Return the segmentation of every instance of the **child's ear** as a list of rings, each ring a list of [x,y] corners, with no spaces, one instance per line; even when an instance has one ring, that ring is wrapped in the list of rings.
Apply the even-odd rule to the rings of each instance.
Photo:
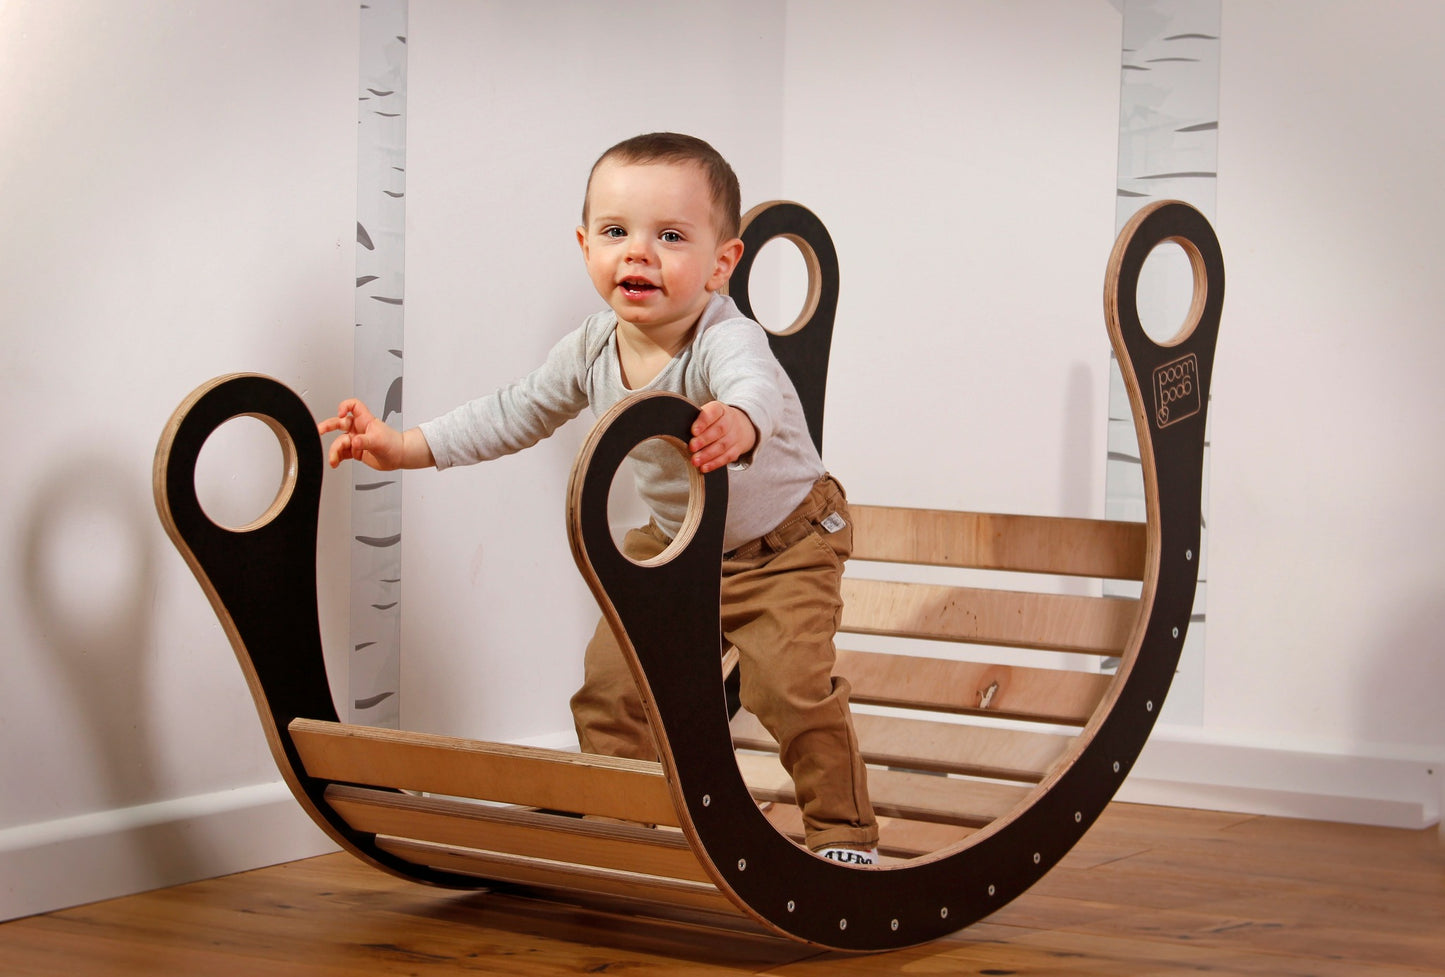
[[[740,238],[734,238],[720,245],[716,255],[714,272],[708,281],[706,287],[708,291],[716,291],[726,285],[744,250],[744,245]]]
[[[586,260],[588,253],[588,247],[586,229],[584,226],[579,225],[576,229],[577,240],[583,254],[584,260]]]

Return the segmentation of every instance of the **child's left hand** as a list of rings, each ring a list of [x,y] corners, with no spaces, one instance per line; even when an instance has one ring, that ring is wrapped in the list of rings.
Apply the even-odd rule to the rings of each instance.
[[[713,400],[702,407],[691,429],[694,436],[688,446],[692,462],[700,471],[707,473],[735,461],[752,450],[757,440],[756,430],[747,414],[738,408]]]

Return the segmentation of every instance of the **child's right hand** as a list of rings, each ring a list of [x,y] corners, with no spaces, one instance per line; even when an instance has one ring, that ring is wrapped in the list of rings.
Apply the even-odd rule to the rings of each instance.
[[[332,468],[338,467],[341,461],[347,459],[360,461],[376,470],[391,471],[405,466],[405,441],[404,434],[389,426],[373,415],[363,402],[353,397],[341,402],[336,416],[325,419],[318,424],[318,432],[323,435],[335,431],[343,433],[331,443],[328,453],[328,462]]]

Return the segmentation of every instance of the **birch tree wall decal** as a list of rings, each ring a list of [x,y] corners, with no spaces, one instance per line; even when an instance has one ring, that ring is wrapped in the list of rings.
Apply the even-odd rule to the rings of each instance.
[[[1118,166],[1116,198],[1116,233],[1141,208],[1155,199],[1186,200],[1212,221],[1215,210],[1221,29],[1221,0],[1121,0],[1123,23]],[[1144,491],[1136,437],[1127,397],[1117,362],[1111,362],[1106,474],[1106,519],[1144,519]],[[1191,623],[1166,708],[1165,720],[1195,724],[1202,720],[1205,628],[1209,435],[1206,428],[1201,510],[1201,551],[1198,555],[1199,574]],[[1159,270],[1141,279],[1138,295],[1139,312],[1146,321],[1168,321],[1170,310],[1187,303],[1194,286],[1192,275],[1181,255],[1177,267],[1161,261]],[[1109,582],[1105,593],[1137,597],[1137,588]]]
[[[390,424],[402,427],[405,221],[406,75],[407,0],[371,0],[360,7],[358,143],[358,210],[353,390]],[[375,471],[352,465],[350,659],[347,710],[350,721],[394,728],[399,725],[402,483],[400,477],[378,478]]]

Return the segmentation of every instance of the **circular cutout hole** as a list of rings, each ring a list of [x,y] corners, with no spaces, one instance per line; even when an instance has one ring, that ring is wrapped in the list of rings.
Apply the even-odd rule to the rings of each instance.
[[[1184,338],[1194,314],[1196,279],[1195,265],[1188,250],[1176,240],[1166,240],[1155,246],[1146,257],[1141,267],[1136,292],[1136,304],[1141,325],[1147,336],[1159,345],[1171,345]]]
[[[624,542],[627,532],[647,524],[650,514],[636,487],[636,464],[630,456],[618,466],[609,489],[607,511],[609,528],[614,543],[620,552],[626,553]]]
[[[265,420],[252,416],[238,416],[223,423],[209,436],[198,454],[194,476],[197,499],[203,511],[216,525],[235,530],[255,528],[283,504],[294,482],[289,459],[295,452],[286,450],[290,439]]]
[[[766,241],[756,255],[749,277],[748,292],[755,316],[764,327],[774,334],[787,334],[802,328],[811,317],[817,300],[812,294],[808,257],[804,253],[805,244],[797,239],[784,235]]]
[[[656,436],[639,443],[616,470],[608,491],[608,519],[610,534],[619,552],[633,563],[644,566],[655,566],[668,562],[675,552],[686,547],[692,537],[693,521],[690,514],[701,506],[702,476],[690,462],[685,444],[672,437]],[[653,514],[637,487],[639,476],[656,484],[687,484],[689,488],[688,515],[684,515],[683,524],[675,539],[659,552],[642,558],[627,551],[626,538],[631,531],[648,525]],[[661,545],[651,540],[639,539],[643,546]]]

